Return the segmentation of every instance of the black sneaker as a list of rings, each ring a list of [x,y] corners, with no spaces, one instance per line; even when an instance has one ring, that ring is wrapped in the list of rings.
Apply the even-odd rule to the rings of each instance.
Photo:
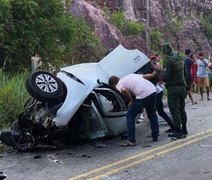
[[[163,132],[167,133],[171,133],[175,131],[171,129],[170,129],[168,129]]]
[[[187,136],[183,134],[182,135],[182,139],[185,139]]]
[[[173,134],[168,134],[168,137],[171,137],[172,140],[183,139],[182,134],[180,133],[171,133]]]
[[[182,135],[184,135],[184,136],[188,135],[187,129],[186,131],[182,131]]]

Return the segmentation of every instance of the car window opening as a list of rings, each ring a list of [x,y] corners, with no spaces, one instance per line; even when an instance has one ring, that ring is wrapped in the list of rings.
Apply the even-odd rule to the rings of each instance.
[[[82,81],[72,74],[62,70],[60,72],[64,73],[69,77],[74,80],[84,85],[85,85]]]

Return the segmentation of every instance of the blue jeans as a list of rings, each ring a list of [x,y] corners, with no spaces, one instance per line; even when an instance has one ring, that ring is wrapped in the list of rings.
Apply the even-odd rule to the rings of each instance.
[[[136,99],[129,108],[126,117],[127,121],[128,135],[128,139],[129,141],[134,143],[136,142],[135,135],[135,119],[138,113],[140,113],[143,108],[147,109],[146,110],[147,115],[150,121],[150,124],[153,138],[157,138],[159,133],[158,119],[156,113],[156,93],[154,93],[143,99]]]
[[[161,92],[157,94],[156,109],[159,115],[165,120],[172,130],[174,130],[174,124],[172,120],[167,114],[164,110],[164,107],[162,99],[163,97],[163,91],[161,91]]]

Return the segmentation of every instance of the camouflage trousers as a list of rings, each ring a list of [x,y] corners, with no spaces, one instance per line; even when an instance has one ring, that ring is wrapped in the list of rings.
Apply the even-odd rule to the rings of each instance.
[[[179,86],[175,85],[177,86],[170,86],[167,88],[168,98],[168,106],[173,119],[174,125],[179,127],[182,124],[187,122],[187,115],[185,111],[185,99],[186,87],[184,86]]]

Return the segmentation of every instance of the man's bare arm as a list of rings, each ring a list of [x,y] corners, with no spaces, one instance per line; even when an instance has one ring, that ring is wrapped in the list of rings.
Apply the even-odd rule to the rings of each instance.
[[[157,76],[158,75],[156,71],[155,71],[152,73],[144,74],[143,77],[144,78],[148,80],[149,80]]]
[[[122,88],[121,91],[122,94],[126,97],[129,102],[128,101],[128,106],[130,106],[134,100],[132,96],[131,97],[131,93],[125,88]]]

